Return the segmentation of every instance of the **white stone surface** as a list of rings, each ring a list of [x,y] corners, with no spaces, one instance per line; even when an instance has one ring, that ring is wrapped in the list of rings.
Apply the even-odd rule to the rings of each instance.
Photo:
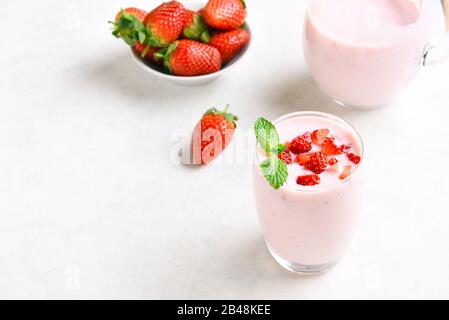
[[[248,1],[254,40],[245,63],[215,82],[203,87],[180,87],[149,77],[135,65],[124,45],[111,37],[107,23],[119,8],[131,5],[149,8],[158,1],[138,0],[128,1],[46,0],[38,1],[2,0],[0,4],[2,35],[0,61],[0,298],[246,298],[301,299],[324,298],[449,298],[449,231],[449,124],[449,62],[424,69],[411,87],[396,104],[370,112],[356,112],[339,108],[320,92],[307,73],[301,51],[302,24],[306,1]],[[366,207],[356,240],[345,258],[329,273],[318,277],[302,278],[282,270],[270,256],[265,247],[254,208],[249,164],[217,165],[198,169],[172,163],[176,143],[172,133],[189,132],[203,111],[210,106],[225,106],[228,102],[240,117],[239,128],[246,133],[258,116],[273,118],[292,111],[315,110],[333,113],[351,122],[362,133],[366,146]]]

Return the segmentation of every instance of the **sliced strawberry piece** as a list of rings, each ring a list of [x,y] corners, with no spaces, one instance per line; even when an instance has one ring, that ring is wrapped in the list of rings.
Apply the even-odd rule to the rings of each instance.
[[[313,153],[306,153],[308,154],[303,154],[297,155],[296,160],[300,165],[304,166],[310,159]]]
[[[327,155],[330,156],[338,155],[342,154],[342,152],[341,148],[336,145],[332,138],[326,138],[322,144],[322,152]]]
[[[305,167],[306,168],[316,174],[319,174],[323,172],[327,169],[328,165],[328,158],[325,154],[321,152],[317,152],[317,153],[312,154],[308,162],[306,162]]]
[[[328,161],[329,166],[333,166],[337,164],[338,162],[339,161],[335,158],[329,158]]]
[[[281,160],[286,164],[288,165],[293,163],[293,159],[292,156],[288,150],[285,150],[279,154],[278,157]]]
[[[297,184],[305,186],[311,186],[318,185],[321,181],[320,177],[318,175],[314,174],[310,175],[308,175],[298,176],[297,180]]]
[[[353,153],[348,153],[347,155],[348,159],[354,163],[355,164],[359,164],[361,160],[361,157]]]
[[[327,171],[334,172],[340,172],[340,164],[338,163],[334,164],[336,165],[330,166],[328,167]]]
[[[296,154],[300,154],[310,152],[312,148],[312,144],[311,135],[310,133],[306,133],[304,134],[299,136],[292,140],[289,147],[289,150]]]
[[[321,145],[330,133],[329,129],[320,129],[314,131],[311,136],[312,141],[314,144]]]
[[[345,166],[342,173],[340,174],[339,178],[343,180],[350,176],[351,174],[351,166],[347,165],[349,166]]]

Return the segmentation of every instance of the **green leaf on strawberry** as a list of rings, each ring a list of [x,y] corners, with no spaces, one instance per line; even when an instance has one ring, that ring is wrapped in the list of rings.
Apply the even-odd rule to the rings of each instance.
[[[237,125],[236,122],[238,119],[239,118],[235,115],[228,112],[229,107],[229,103],[222,112],[216,108],[212,108],[208,109],[204,115],[204,116],[211,115],[221,115],[229,122],[233,124],[236,129]]]
[[[199,40],[207,44],[210,40],[210,34],[209,29],[207,25],[199,13],[195,13],[193,16],[193,20],[191,25],[185,28],[184,29],[183,33],[186,38],[193,40]]]
[[[131,14],[126,11],[122,9],[120,12],[120,16],[115,22],[110,22],[113,26],[113,31],[112,33],[115,37],[123,39],[128,45],[133,46],[138,40],[141,44],[145,44],[145,39],[148,37],[148,33],[144,25],[135,15]]]
[[[141,31],[137,31],[138,39],[141,44],[143,44],[144,43],[146,38],[146,34],[145,33]]]
[[[164,61],[164,66],[166,70],[169,74],[173,73],[169,62],[172,54],[176,49],[180,41],[176,41],[172,43],[167,47],[162,49],[155,53],[155,57],[156,59],[160,59]]]

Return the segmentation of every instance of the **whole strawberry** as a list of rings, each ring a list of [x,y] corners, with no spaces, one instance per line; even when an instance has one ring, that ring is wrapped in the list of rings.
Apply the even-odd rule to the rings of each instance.
[[[221,67],[221,57],[219,51],[215,48],[206,44],[190,40],[179,40],[169,46],[164,53],[158,53],[154,56],[158,58],[163,58],[166,69],[171,73],[178,76],[195,76],[207,74],[219,71]]]
[[[134,49],[140,54],[142,58],[145,58],[153,62],[160,63],[162,60],[158,58],[154,57],[157,52],[157,48],[152,47],[147,45],[143,45],[138,41],[137,41],[134,46]]]
[[[227,106],[224,111],[220,111],[215,108],[209,109],[203,116],[194,129],[192,141],[192,151],[194,164],[207,164],[219,156],[232,140],[236,126],[237,116],[227,112],[228,108]]]
[[[133,46],[138,40],[138,32],[144,30],[143,22],[147,13],[147,12],[141,9],[132,7],[124,9],[117,13],[114,21],[110,22],[113,26],[113,31],[112,33],[115,37],[123,39],[128,45]]]
[[[223,30],[231,30],[236,29],[244,25],[247,13],[246,8],[245,2],[242,0],[209,0],[204,9],[203,16],[204,19],[208,25],[216,29]]]
[[[156,62],[154,55],[157,50],[149,45],[145,44],[147,37],[146,38],[147,33],[145,28],[143,22],[147,14],[147,12],[141,9],[131,7],[120,11],[116,16],[115,21],[112,22],[114,26],[113,35],[124,40],[129,45],[135,49],[135,51],[141,54],[142,58],[146,58],[154,62]]]
[[[188,39],[200,41],[206,43],[210,42],[210,34],[209,29],[207,25],[204,21],[200,13],[199,12],[195,12],[191,10],[186,10],[185,21],[183,32],[184,37]]]
[[[185,12],[185,17],[184,28],[188,27],[193,22],[193,18],[196,12],[192,10],[188,9],[186,9]]]
[[[138,19],[139,21],[143,22],[147,14],[147,13],[145,10],[133,7],[129,7],[117,13],[115,20],[116,22],[125,14],[131,15]]]
[[[144,24],[148,32],[146,43],[147,43],[154,47],[165,47],[178,38],[183,30],[185,23],[185,19],[186,11],[183,5],[177,1],[169,1],[171,2],[164,3],[153,10],[145,17]]]
[[[228,62],[234,58],[245,46],[250,40],[250,35],[248,31],[244,29],[236,29],[236,30],[214,34],[208,44],[218,49],[221,55],[223,64]]]

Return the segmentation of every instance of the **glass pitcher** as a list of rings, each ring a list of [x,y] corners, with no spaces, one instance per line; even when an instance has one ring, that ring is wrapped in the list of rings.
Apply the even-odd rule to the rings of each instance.
[[[429,43],[431,26],[435,5],[444,10],[448,29],[449,27],[449,0],[311,0],[305,19],[304,38],[304,54],[310,73],[320,88],[337,103],[355,108],[373,108],[385,105],[395,100],[412,81],[421,66],[433,64],[447,56],[449,44],[447,33],[439,45]]]

